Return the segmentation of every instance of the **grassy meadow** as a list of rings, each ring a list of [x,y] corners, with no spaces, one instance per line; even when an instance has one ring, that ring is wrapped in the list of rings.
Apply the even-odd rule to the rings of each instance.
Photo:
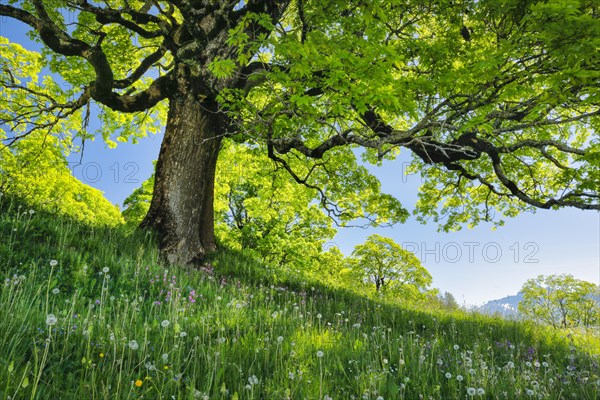
[[[596,399],[600,397],[599,356],[600,342],[592,333],[557,331],[523,322],[516,322],[459,311],[450,313],[402,304],[402,300],[379,302],[266,267],[242,254],[222,249],[201,269],[166,268],[159,263],[152,236],[119,228],[95,228],[33,210],[10,199],[0,198],[0,369],[0,399],[373,399]]]

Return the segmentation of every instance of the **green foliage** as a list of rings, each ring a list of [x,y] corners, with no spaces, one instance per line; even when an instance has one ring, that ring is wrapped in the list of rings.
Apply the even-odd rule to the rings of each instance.
[[[11,50],[0,56],[3,97],[0,101],[0,118],[17,136],[37,125],[68,144],[74,136],[91,137],[86,125],[90,110],[100,112],[102,138],[111,146],[159,130],[166,118],[166,102],[147,103],[148,111],[137,112],[151,96],[172,101],[188,92],[201,101],[215,102],[228,127],[226,135],[277,162],[274,168],[285,169],[312,191],[312,200],[340,223],[388,224],[405,221],[409,213],[395,198],[381,192],[379,182],[357,163],[358,146],[366,148],[362,159],[375,164],[394,159],[402,146],[416,154],[410,169],[424,178],[415,212],[421,222],[436,221],[442,230],[455,230],[489,220],[500,226],[504,219],[535,208],[597,208],[599,103],[600,27],[594,2],[582,0],[524,1],[370,1],[366,2],[316,1],[266,2],[259,8],[243,1],[235,6],[222,2],[211,7],[181,6],[188,3],[107,0],[101,4],[77,3],[62,0],[44,1],[47,17],[28,1],[11,1],[45,23],[46,45],[39,56],[3,39],[0,45]],[[59,55],[47,37],[58,28],[66,31],[53,39],[71,45]],[[94,82],[100,70],[104,72],[107,95]],[[30,22],[33,38],[42,42],[41,25]],[[231,197],[240,200],[242,191],[253,197],[252,187],[234,189]],[[1,15],[22,19],[16,8],[4,7]],[[255,233],[243,232],[249,242],[266,227],[258,225]],[[43,67],[58,75],[39,77]],[[173,79],[151,86],[167,75]]]
[[[349,151],[342,157],[330,159],[332,174],[318,177],[331,193],[339,195],[338,208],[329,213],[322,206],[320,194],[317,189],[300,185],[291,178],[289,174],[266,156],[259,147],[240,144],[230,140],[225,140],[219,156],[216,175],[215,196],[215,232],[220,242],[230,248],[250,251],[272,266],[289,271],[321,277],[334,285],[352,286],[347,261],[336,248],[324,248],[337,231],[333,226],[333,218],[349,221],[358,218],[365,218],[365,224],[389,222],[404,218],[405,214],[396,200],[380,192],[379,182],[364,168],[356,166],[356,157]],[[142,221],[150,205],[154,178],[152,177],[130,195],[124,202],[126,208],[123,213],[128,225],[135,226]],[[341,167],[346,163],[355,165],[348,168]],[[334,213],[345,208],[345,214]]]
[[[119,209],[108,201],[100,191],[84,184],[73,176],[58,146],[58,140],[52,136],[34,132],[9,148],[5,147],[0,148],[0,191],[14,197],[18,197],[35,209],[68,216],[78,221],[96,225],[106,225],[115,226],[123,222]]]
[[[472,133],[499,149],[499,165],[494,166],[493,151],[466,162],[436,162],[422,153],[415,157],[411,168],[424,177],[415,213],[421,222],[437,221],[443,231],[456,230],[486,221],[502,226],[504,219],[532,209],[551,197],[562,199],[566,189],[575,198],[585,191],[592,193],[588,202],[594,203],[593,187],[600,177],[596,154],[598,142],[598,93],[599,65],[600,25],[592,2],[572,0],[566,1],[532,2],[487,0],[475,2],[401,2],[377,1],[352,4],[337,1],[303,2],[303,17],[296,6],[290,7],[284,24],[276,29],[263,46],[271,51],[270,69],[263,74],[260,84],[249,93],[245,90],[222,93],[222,101],[230,107],[243,132],[257,132],[268,138],[291,138],[304,143],[310,149],[335,138],[369,147],[364,159],[377,164],[384,159],[393,159],[401,146],[391,142],[420,143],[423,151],[448,142],[457,147],[462,134]],[[373,109],[394,133],[387,135],[365,127],[363,114]],[[290,165],[303,156],[299,146],[278,156]],[[309,183],[320,184],[318,171],[330,170],[328,160],[317,162]],[[585,150],[575,152],[553,145],[550,141]],[[341,155],[330,149],[332,159]],[[509,188],[514,183],[522,193]],[[525,143],[547,143],[537,147]],[[529,203],[522,201],[525,196],[532,197]],[[557,208],[561,201],[547,204]],[[503,183],[498,174],[507,176]]]
[[[459,309],[460,307],[457,301],[452,293],[448,292],[444,292],[443,294],[439,294],[436,296],[442,308],[449,311]]]
[[[133,229],[138,227],[146,215],[150,207],[154,184],[154,173],[151,177],[144,181],[140,187],[135,189],[125,200],[123,204],[124,208],[122,214],[127,226]]]
[[[451,314],[410,309],[388,302],[376,301],[344,291],[327,289],[317,281],[299,279],[292,274],[286,277],[238,251],[221,250],[200,271],[191,275],[187,269],[160,267],[155,242],[145,234],[126,234],[124,229],[94,228],[41,212],[30,215],[5,196],[0,201],[0,235],[14,239],[0,241],[0,315],[5,316],[0,327],[0,397],[49,399],[92,398],[132,399],[136,398],[225,399],[331,398],[407,399],[424,398],[466,399],[470,388],[483,390],[486,394],[472,398],[520,398],[532,396],[559,400],[567,393],[579,399],[596,399],[600,391],[597,362],[598,338],[574,332],[568,337],[538,324],[509,321],[456,311]]]
[[[282,170],[276,170],[276,165],[257,149],[227,141],[221,151],[217,171],[215,198],[216,232],[224,244],[232,248],[241,248],[254,250],[266,262],[273,265],[294,269],[309,269],[317,263],[324,243],[335,235],[335,230],[332,226],[332,221],[315,203],[316,191],[297,184]]]
[[[571,326],[591,327],[600,324],[600,287],[590,282],[579,280],[568,274],[545,276],[541,275],[526,282],[521,289],[524,298],[519,304],[519,311],[533,320],[556,327],[565,328]]]
[[[6,135],[10,133],[10,139],[27,136],[28,132],[37,131],[57,138],[61,147],[70,149],[75,139],[93,139],[96,135],[101,136],[109,147],[115,147],[117,143],[130,141],[136,143],[141,137],[161,131],[166,119],[166,102],[159,103],[151,110],[133,113],[121,113],[90,100],[83,108],[71,109],[81,98],[80,88],[94,80],[92,66],[78,58],[61,56],[45,48],[41,53],[27,50],[18,44],[9,42],[5,37],[0,36],[0,46],[5,49],[0,54],[0,119],[4,125],[0,134],[0,139],[6,142]],[[103,50],[108,53],[109,59],[118,60],[119,69],[116,74],[125,77],[144,54],[148,54],[151,46],[139,50],[131,41],[124,28],[104,27],[110,31],[120,31],[111,42],[111,46],[103,45]],[[74,35],[89,35],[89,28],[97,22],[90,20],[88,14],[83,13],[78,16],[85,20],[87,25],[79,25],[74,31]],[[102,122],[96,132],[88,132],[89,117],[92,110]],[[143,89],[151,83],[151,79],[145,78],[137,82],[137,89]],[[45,67],[49,68],[53,75],[46,75]],[[60,20],[64,17],[59,12]]]
[[[367,281],[375,285],[376,291],[390,292],[404,299],[415,299],[422,298],[423,293],[432,282],[432,278],[428,271],[423,267],[417,257],[412,253],[404,249],[392,239],[373,234],[368,237],[365,243],[355,246],[352,256],[352,263],[360,280]]]

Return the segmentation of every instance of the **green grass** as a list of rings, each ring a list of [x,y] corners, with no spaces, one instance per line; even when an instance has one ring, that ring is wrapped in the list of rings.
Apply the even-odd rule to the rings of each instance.
[[[202,271],[160,266],[153,238],[143,233],[85,226],[43,213],[30,214],[27,207],[0,197],[0,271],[4,280],[0,288],[0,398],[23,399],[358,399],[597,399],[600,393],[597,337],[471,314],[420,310],[363,298],[347,290],[333,289],[270,269],[240,253],[220,250]]]

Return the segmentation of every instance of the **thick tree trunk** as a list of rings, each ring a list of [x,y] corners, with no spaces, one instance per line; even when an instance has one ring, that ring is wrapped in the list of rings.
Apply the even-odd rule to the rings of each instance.
[[[215,170],[222,137],[225,127],[223,116],[217,112],[216,104],[199,103],[192,94],[170,100],[168,118],[165,133],[156,167],[154,191],[150,209],[141,227],[154,229],[158,233],[161,257],[170,264],[194,265],[201,261],[205,254],[216,249],[214,234],[214,188]]]

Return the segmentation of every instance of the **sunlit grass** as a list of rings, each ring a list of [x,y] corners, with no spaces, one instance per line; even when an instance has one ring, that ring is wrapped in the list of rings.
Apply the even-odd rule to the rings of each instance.
[[[512,399],[596,399],[600,394],[600,379],[598,375],[598,344],[590,335],[553,331],[537,326],[463,313],[427,312],[369,300],[346,291],[327,289],[317,284],[270,271],[239,253],[219,252],[202,271],[160,267],[152,238],[142,234],[127,235],[119,230],[92,228],[26,210],[5,201],[0,207],[0,269],[4,279],[0,291],[0,398],[87,399],[171,398],[182,399]]]

